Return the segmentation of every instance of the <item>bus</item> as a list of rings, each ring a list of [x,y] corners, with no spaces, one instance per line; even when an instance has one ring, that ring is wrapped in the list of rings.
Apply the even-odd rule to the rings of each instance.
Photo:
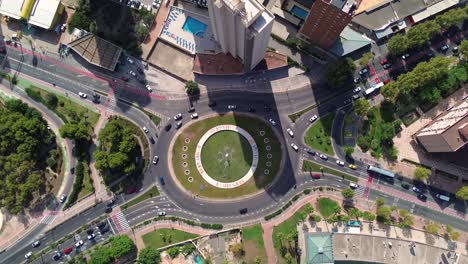
[[[384,86],[384,83],[383,82],[379,82],[379,83],[375,85],[370,88],[365,90],[364,93],[365,96],[368,96],[376,91],[378,92],[380,89],[380,88]]]
[[[368,171],[376,173],[380,175],[381,175],[394,179],[396,174],[390,171],[376,167],[369,165],[367,169]]]

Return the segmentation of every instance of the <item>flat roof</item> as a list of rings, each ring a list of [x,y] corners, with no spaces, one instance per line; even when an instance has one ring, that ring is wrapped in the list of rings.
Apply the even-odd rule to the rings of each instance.
[[[20,19],[21,17],[21,10],[26,0],[0,0],[0,13],[6,16],[11,17],[16,19]]]
[[[429,17],[460,3],[460,0],[444,0],[429,7],[411,16],[414,23],[416,23]]]
[[[58,8],[60,4],[60,0],[36,0],[34,5],[28,22],[33,25],[39,26],[40,27],[49,29],[51,27]]]
[[[418,132],[418,136],[431,135],[440,134],[444,132],[460,121],[468,115],[468,101],[464,100],[453,107],[446,113],[435,119],[428,125]]]
[[[68,44],[69,47],[90,63],[95,65],[109,70],[114,71],[122,51],[122,48],[112,43],[94,35],[95,34],[88,33],[81,37],[74,40]]]
[[[250,27],[250,29],[256,32],[260,32],[270,23],[274,20],[274,16],[266,10],[261,13],[261,16],[258,17]]]
[[[263,5],[255,0],[221,0],[227,7],[231,9],[231,11],[238,14],[243,18],[243,22],[248,26],[249,26],[256,21],[258,17],[262,15],[262,14],[266,9]]]

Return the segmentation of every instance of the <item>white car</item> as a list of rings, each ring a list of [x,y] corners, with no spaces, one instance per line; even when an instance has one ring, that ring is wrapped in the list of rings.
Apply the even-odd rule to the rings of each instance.
[[[60,199],[60,203],[64,203],[67,197],[67,195],[63,194],[61,195],[59,201]]]
[[[84,243],[83,240],[80,240],[75,243],[75,247],[78,248],[82,246],[83,246]]]
[[[288,134],[292,137],[294,137],[294,134],[291,128],[287,128],[286,130]]]
[[[158,162],[159,158],[156,154],[153,158],[152,162],[155,166]]]
[[[297,145],[293,143],[292,142],[290,146],[297,152],[299,149]]]
[[[128,72],[131,76],[136,77],[136,73],[133,71],[131,70]]]
[[[270,117],[269,122],[274,126],[276,126],[276,121],[275,121],[271,118]]]
[[[344,162],[340,160],[336,160],[336,164],[340,166],[344,166]]]
[[[320,154],[319,157],[324,160],[328,160],[328,157],[326,155],[322,154]]]
[[[127,61],[131,64],[135,63],[134,62],[130,57],[127,57]]]
[[[358,184],[351,182],[349,186],[350,186],[351,189],[356,189],[360,186]]]
[[[361,92],[362,88],[361,90],[361,87],[356,87],[358,88],[353,89],[353,93],[356,94],[360,92]]]
[[[29,252],[25,254],[25,258],[28,259],[32,256],[32,252]]]
[[[308,120],[312,123],[315,122],[318,118],[317,114],[316,116],[315,114],[314,116],[313,116]]]
[[[190,116],[192,120],[193,119],[197,119],[198,118],[198,114],[196,113],[195,113]]]
[[[149,86],[147,83],[146,88],[150,93],[153,91],[151,87],[150,88],[150,84]]]
[[[85,99],[86,97],[87,99],[87,95],[86,94],[82,92],[78,92],[78,94],[80,97]]]
[[[228,108],[230,110],[236,110],[237,108],[237,106],[235,105],[228,105],[227,109]]]
[[[181,119],[182,118],[182,114],[180,113],[174,116],[174,120],[176,120],[176,121]]]
[[[143,128],[142,128],[145,133],[148,133],[149,132],[148,128],[144,126]]]
[[[159,213],[158,211],[158,216],[165,216],[166,214],[166,212],[164,211],[160,211]]]
[[[94,240],[96,236],[94,233],[91,233],[91,234],[87,236],[88,240]]]

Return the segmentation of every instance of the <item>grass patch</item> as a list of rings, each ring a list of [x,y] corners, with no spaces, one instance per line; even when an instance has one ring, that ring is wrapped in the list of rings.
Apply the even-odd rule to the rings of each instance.
[[[152,187],[141,195],[121,206],[123,208],[121,209],[126,209],[141,202],[145,200],[159,195],[160,194],[156,186],[154,186]]]
[[[288,115],[289,119],[290,118],[293,123],[301,116],[305,113],[311,110],[316,107],[315,103],[314,105],[308,107],[298,112]]]
[[[139,109],[144,112],[151,120],[157,127],[160,124],[161,120],[161,118],[150,112],[145,110],[142,108]]]
[[[323,117],[318,119],[306,132],[304,139],[305,143],[312,148],[319,151],[333,156],[334,153],[331,141],[331,130],[334,117],[335,113],[334,112]]]
[[[94,192],[93,180],[91,179],[90,174],[89,166],[87,163],[83,163],[84,171],[83,170],[84,175],[81,189],[79,193],[78,194],[78,200],[88,195],[93,192]]]
[[[329,168],[325,166],[322,166],[318,164],[308,160],[304,160],[303,163],[303,171],[310,172],[320,172],[320,168],[322,167],[324,173],[327,173],[339,176],[353,182],[357,182],[358,178],[348,174]]]
[[[242,237],[243,237],[242,241],[243,247],[245,251],[244,260],[247,263],[255,263],[256,258],[259,257],[262,263],[267,263],[267,258],[266,254],[263,240],[262,236],[263,232],[262,228],[260,224],[257,224],[252,226],[243,228],[242,231]]]
[[[336,213],[336,208],[340,208],[339,204],[335,201],[331,199],[327,198],[319,198],[317,202],[318,209],[320,213],[324,218],[328,218]]]
[[[272,237],[274,245],[276,252],[279,257],[279,263],[285,263],[285,259],[282,257],[281,250],[281,246],[280,233],[288,235],[287,234],[291,233],[292,230],[296,230],[297,225],[301,219],[301,215],[305,213],[307,211],[307,207],[310,207],[310,204],[307,204],[302,207],[289,218],[280,224],[274,227],[273,230]]]
[[[195,195],[212,198],[231,198],[253,193],[263,189],[272,182],[278,171],[281,161],[281,146],[275,134],[269,124],[260,119],[244,115],[232,114],[227,114],[198,121],[182,129],[181,134],[176,138],[173,149],[172,162],[175,174],[183,187]],[[206,182],[198,172],[195,163],[195,152],[197,144],[206,131],[220,124],[227,124],[236,125],[246,130],[254,139],[258,147],[259,153],[259,160],[258,165],[253,177],[241,186],[230,189],[223,189],[215,187]],[[267,144],[271,146],[272,159],[268,160],[266,148]],[[184,172],[186,169],[190,170],[190,176],[193,177],[193,182],[189,182],[187,177]],[[181,158],[182,153],[188,154],[186,159]],[[266,166],[266,161],[271,161],[271,167]],[[269,169],[269,175],[264,175],[265,169]],[[182,165],[186,161],[188,165],[185,169]],[[261,136],[259,131],[265,131],[265,135]],[[183,146],[187,146],[187,152],[182,150]],[[190,143],[185,143],[186,138],[190,139]],[[268,138],[269,142],[265,143],[264,138]],[[210,162],[219,162],[217,158]]]
[[[142,238],[146,247],[150,247],[159,248],[186,240],[191,239],[198,237],[198,235],[181,231],[174,229],[168,229],[162,228],[164,229],[158,229],[152,232],[145,234]]]
[[[403,116],[401,119],[405,126],[408,126],[415,122],[419,117],[415,111],[413,111]]]

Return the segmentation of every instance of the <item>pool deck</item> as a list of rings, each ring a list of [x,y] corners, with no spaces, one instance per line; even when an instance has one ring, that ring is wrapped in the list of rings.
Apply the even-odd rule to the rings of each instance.
[[[197,53],[208,54],[214,54],[220,51],[219,45],[216,41],[212,32],[209,17],[204,16],[173,6],[172,5],[161,31],[160,38],[173,45],[184,50],[193,55]],[[203,23],[207,26],[203,34],[198,34],[196,35],[183,29],[184,24],[188,16]]]

